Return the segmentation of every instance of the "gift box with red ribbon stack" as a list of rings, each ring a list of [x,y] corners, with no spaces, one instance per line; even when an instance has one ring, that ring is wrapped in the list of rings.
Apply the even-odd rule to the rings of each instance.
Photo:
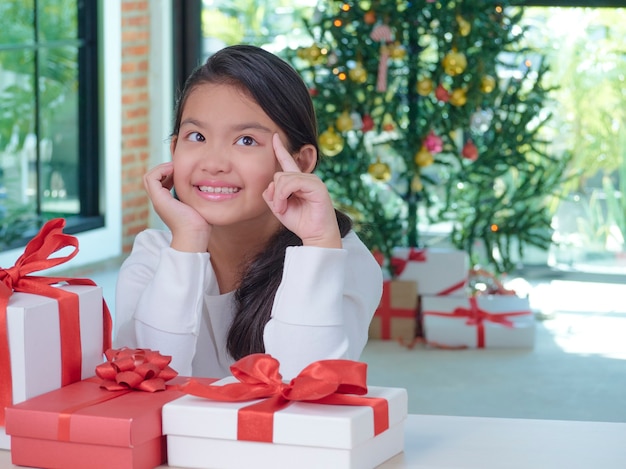
[[[78,253],[78,242],[76,238],[62,232],[66,222],[62,219],[53,219],[45,224],[38,234],[30,241],[13,267],[0,269],[0,448],[9,449],[10,441],[5,432],[5,407],[92,376],[94,367],[104,361],[104,351],[111,346],[111,317],[100,288],[92,280],[71,278],[35,276],[30,274],[59,265],[72,259]],[[52,255],[69,247],[72,251],[66,255]]]
[[[267,354],[252,354],[236,362],[231,368],[233,376],[207,386],[192,380],[181,388],[187,395],[166,404],[163,408],[163,430],[167,438],[168,462],[170,466],[193,468],[230,468],[253,467],[257,469],[281,467],[351,469],[373,468],[402,451],[404,446],[404,422],[407,415],[407,392],[401,388],[370,387],[366,385],[366,364],[347,360],[324,360],[312,363],[288,383],[282,381],[277,360]]]
[[[512,294],[503,295],[478,294],[464,297],[446,297],[426,296],[422,298],[423,324],[427,342],[456,348],[530,348],[534,347],[535,331],[535,321],[528,299]]]
[[[383,284],[383,291],[380,303],[373,317],[369,327],[369,338],[373,339],[410,341],[416,336],[418,307],[418,296],[416,283],[412,281],[392,280],[385,280]]]
[[[166,462],[166,447],[161,424],[161,411],[164,404],[183,395],[178,387],[186,382],[187,378],[178,377],[176,371],[169,367],[170,357],[148,349],[123,349],[111,350],[106,352],[107,361],[95,367],[96,376],[83,380],[9,407],[6,412],[7,431],[11,436],[12,442],[11,455],[13,464],[34,467],[55,467],[67,469],[151,469]],[[205,385],[216,380],[207,378],[199,381]]]

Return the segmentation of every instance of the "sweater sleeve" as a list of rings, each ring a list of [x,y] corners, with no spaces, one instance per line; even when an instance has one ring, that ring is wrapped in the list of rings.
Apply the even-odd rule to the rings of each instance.
[[[272,316],[264,331],[265,351],[279,360],[281,373],[285,379],[291,379],[312,361],[340,358],[358,360],[367,341],[369,324],[381,298],[382,290],[382,271],[372,254],[352,231],[343,240],[343,249],[329,249],[299,246],[287,248],[282,280],[274,301]]]
[[[150,348],[172,356],[171,366],[182,375],[190,376],[192,371],[191,365],[195,353],[201,318],[204,292],[218,287],[210,284],[212,277],[208,253],[186,253],[174,250],[169,245],[169,233],[155,230],[146,230],[137,236],[131,253],[120,269],[116,291],[115,344],[119,346]]]

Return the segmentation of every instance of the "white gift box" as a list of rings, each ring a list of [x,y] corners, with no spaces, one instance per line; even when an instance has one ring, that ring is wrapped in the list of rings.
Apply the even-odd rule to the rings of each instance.
[[[58,303],[56,299],[28,293],[14,292],[10,297],[7,309],[7,324],[11,369],[13,404],[18,403],[61,387],[62,383],[61,341]],[[103,300],[101,287],[81,285],[63,285],[58,288],[77,294],[79,302],[80,336],[82,358],[81,369],[81,380],[94,375],[96,366],[103,362]],[[10,449],[10,437],[6,435],[4,427],[0,427],[0,449]]]
[[[486,348],[533,348],[535,339],[535,320],[530,308],[529,300],[515,295],[479,295],[475,297],[477,309],[476,314],[472,313],[471,298],[422,296],[423,321],[425,337],[427,341],[453,347]]]
[[[440,248],[430,248],[422,249],[397,247],[392,250],[392,266],[396,268],[396,278],[400,280],[411,280],[416,282],[420,295],[443,295],[466,296],[466,289],[468,281],[469,259],[467,252],[459,250]]]
[[[384,398],[388,401],[389,413],[389,428],[375,436],[373,410],[370,406],[331,405],[316,403],[295,402],[273,414],[273,437],[271,443],[237,440],[238,410],[260,401],[232,402],[223,402],[187,395],[166,404],[163,408],[163,431],[167,439],[168,464],[175,467],[224,469],[235,468],[275,469],[280,468],[318,469],[322,468],[345,469],[360,469],[373,468],[402,451],[404,446],[404,422],[408,413],[406,389],[371,386],[366,397]],[[234,381],[233,377],[218,381],[215,385],[227,384]]]

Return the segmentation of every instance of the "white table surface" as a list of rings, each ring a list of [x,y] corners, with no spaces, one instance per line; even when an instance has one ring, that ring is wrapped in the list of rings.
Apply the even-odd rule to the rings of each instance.
[[[626,423],[565,421],[423,415],[409,415],[406,422],[405,451],[381,465],[380,469],[403,468],[422,469],[626,469]],[[10,463],[10,452],[0,450],[0,469],[18,468]]]

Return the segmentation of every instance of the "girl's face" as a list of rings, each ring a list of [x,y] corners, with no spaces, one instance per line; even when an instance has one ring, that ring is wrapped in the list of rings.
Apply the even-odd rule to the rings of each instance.
[[[171,147],[174,170],[174,186],[179,199],[196,210],[213,226],[225,226],[243,222],[268,224],[268,220],[277,221],[262,197],[262,193],[273,178],[274,173],[280,168],[272,147],[272,135],[277,132],[285,143],[286,136],[253,99],[235,86],[223,84],[203,84],[194,89],[187,98],[182,114],[181,124],[178,135],[172,140]]]

